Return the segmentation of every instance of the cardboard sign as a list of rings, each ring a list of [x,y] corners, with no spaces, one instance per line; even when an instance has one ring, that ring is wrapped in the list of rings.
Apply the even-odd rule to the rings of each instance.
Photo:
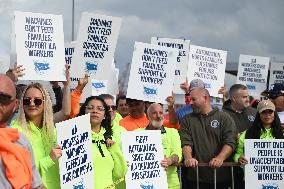
[[[245,167],[245,188],[264,189],[284,189],[284,164],[283,160],[284,152],[284,140],[282,139],[273,140],[253,139],[245,139],[244,143],[245,147],[245,156],[248,160],[248,164]]]
[[[173,85],[176,60],[178,53],[176,49],[138,42],[135,42],[133,55],[130,73],[128,86],[127,93],[127,97],[129,98],[147,101],[161,103],[166,104],[165,100],[167,96],[171,96],[172,94]]]
[[[249,55],[245,55],[241,54],[239,58],[239,62],[237,78],[237,83],[247,86],[250,95],[253,96],[259,97],[262,91],[263,92],[266,88],[267,79],[269,64],[269,58],[267,57],[262,57]]]
[[[73,58],[73,63],[70,71],[72,76],[80,78],[86,73],[92,77],[90,78],[102,79],[106,79],[109,73],[109,70],[114,54],[118,36],[121,23],[121,18],[101,15],[83,12],[82,15],[78,35],[76,46]]]
[[[140,188],[168,188],[167,183],[167,177],[165,169],[160,164],[163,159],[164,159],[162,143],[161,132],[160,130],[152,131],[146,130],[148,131],[133,131],[123,132],[122,135],[123,140],[122,141],[122,146],[125,159],[129,162],[129,166],[128,171],[125,177],[127,189]]]
[[[151,44],[178,49],[179,53],[176,60],[176,67],[174,79],[174,84],[173,93],[178,94],[184,94],[184,91],[180,88],[180,84],[186,81],[187,72],[188,60],[189,48],[190,44],[190,40],[179,39],[161,38],[156,37],[152,37],[151,40]]]
[[[79,188],[90,189],[94,189],[94,175],[92,161],[92,139],[91,134],[90,115],[88,114],[78,117],[62,122],[56,124],[57,136],[57,143],[61,146],[62,150],[62,155],[59,159],[60,177],[61,189]]]
[[[15,11],[15,29],[16,41],[17,63],[19,65],[23,65],[25,75],[23,77],[19,77],[19,80],[34,80],[57,81],[66,81],[65,72],[64,49],[64,44],[63,23],[61,15],[55,15],[35,13],[23,12]]]
[[[224,85],[225,71],[226,63],[227,51],[225,51],[214,49],[199,46],[191,45],[190,48],[188,67],[188,82],[192,81],[194,79],[201,79],[205,84],[206,90],[207,88],[211,96],[222,98],[222,95],[218,94],[219,89]]]

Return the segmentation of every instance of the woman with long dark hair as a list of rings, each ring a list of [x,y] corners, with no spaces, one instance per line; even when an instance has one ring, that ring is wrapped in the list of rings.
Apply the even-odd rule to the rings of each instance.
[[[242,165],[248,164],[248,160],[245,158],[244,153],[244,139],[284,139],[283,133],[283,129],[281,127],[281,123],[278,115],[275,111],[275,106],[271,101],[267,100],[260,101],[257,107],[257,113],[254,121],[252,126],[241,134],[240,136],[238,145],[234,157],[234,162],[238,162]]]
[[[125,161],[119,146],[116,142],[111,147],[107,147],[105,140],[105,136],[110,136],[113,134],[111,124],[111,117],[109,108],[102,98],[96,96],[92,96],[87,98],[83,105],[81,107],[78,116],[90,113],[90,119],[92,135],[92,153],[94,173],[94,177],[95,189],[115,188],[115,183],[118,183],[119,180],[123,180],[127,170],[127,165]],[[114,142],[117,139],[113,138]]]

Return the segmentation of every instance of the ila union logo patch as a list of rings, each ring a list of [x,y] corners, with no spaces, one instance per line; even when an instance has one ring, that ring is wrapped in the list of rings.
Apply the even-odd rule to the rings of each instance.
[[[249,121],[252,122],[255,120],[255,117],[251,115],[249,115],[248,118]]]
[[[211,127],[215,128],[219,127],[220,124],[218,120],[214,120],[212,121],[211,122]]]

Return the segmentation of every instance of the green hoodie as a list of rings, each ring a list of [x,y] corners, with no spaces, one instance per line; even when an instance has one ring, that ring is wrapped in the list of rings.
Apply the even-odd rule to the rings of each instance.
[[[34,153],[36,166],[39,171],[40,174],[44,185],[49,189],[60,189],[59,165],[57,160],[54,162],[51,158],[49,154],[50,154],[50,144],[46,144],[43,139],[42,136],[42,130],[40,129],[35,125],[31,122],[28,123],[28,128],[30,132],[31,133],[25,133],[23,129],[19,124],[17,121],[13,121],[12,124],[11,124],[13,128],[17,128],[18,130],[26,135],[30,142]],[[54,146],[56,145],[56,130],[54,127],[54,135],[53,140],[51,145]]]
[[[120,148],[118,143],[113,144],[110,148],[107,147],[105,143],[104,134],[106,131],[102,126],[101,129],[99,133],[92,132],[92,157],[93,161],[94,175],[95,189],[106,189],[104,188],[108,187],[111,189],[115,188],[112,184],[119,179],[124,178],[125,175],[127,171],[127,164],[122,154],[122,152]],[[113,137],[113,140],[116,141],[115,137]],[[100,150],[101,147],[101,152]]]
[[[128,131],[125,128],[119,125],[119,122],[122,118],[120,114],[118,113],[116,113],[115,118],[112,123],[113,136],[116,140],[116,142],[120,147],[121,151],[122,149],[121,134],[126,131]],[[126,185],[125,180],[121,181],[120,183],[116,184],[116,189],[125,189],[126,187]]]
[[[241,135],[240,135],[238,144],[236,150],[235,154],[233,158],[235,162],[239,162],[238,161],[240,157],[240,156],[244,154],[244,143],[246,132],[245,130]],[[261,129],[260,138],[261,139],[275,139],[275,138],[272,134],[272,129],[270,128],[262,130]]]

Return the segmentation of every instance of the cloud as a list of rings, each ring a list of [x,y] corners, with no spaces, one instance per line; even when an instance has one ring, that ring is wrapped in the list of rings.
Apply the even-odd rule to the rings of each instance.
[[[208,0],[189,1],[185,0],[174,1],[168,0],[159,0],[155,1],[151,0],[140,1],[126,0],[113,1],[97,0],[75,0],[75,33],[76,35],[79,24],[81,12],[85,11],[104,14],[111,16],[118,16],[123,18],[116,50],[115,56],[120,68],[125,67],[126,63],[131,61],[134,41],[149,42],[152,36],[175,38],[183,37],[190,40],[194,44],[207,47],[220,49],[228,51],[227,62],[238,62],[239,53],[263,56],[274,57],[278,60],[284,60],[284,27],[283,23],[284,13],[283,9],[284,5],[284,0],[278,0],[269,1],[265,0],[251,1],[220,0],[216,1]],[[35,1],[29,0],[0,0],[0,26],[1,30],[0,41],[0,57],[9,56],[10,30],[11,21],[14,10],[59,14],[62,14],[64,21],[65,41],[71,41],[71,31],[72,13],[71,0],[39,0]]]

